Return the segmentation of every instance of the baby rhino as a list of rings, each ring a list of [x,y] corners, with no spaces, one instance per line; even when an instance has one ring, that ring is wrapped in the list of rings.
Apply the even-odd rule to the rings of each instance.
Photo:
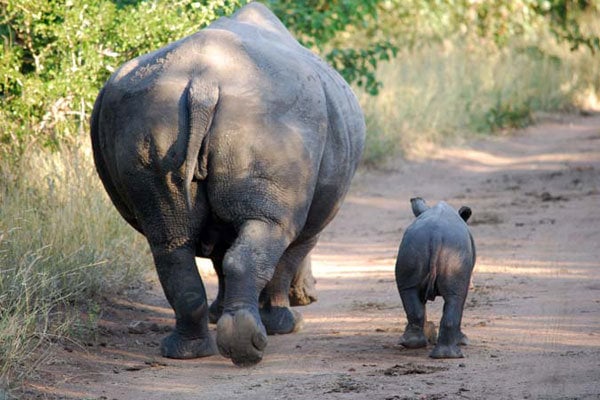
[[[407,317],[408,323],[399,343],[408,348],[418,348],[427,346],[427,338],[424,330],[426,322],[426,311],[425,304],[427,300],[434,300],[438,295],[444,298],[443,315],[440,324],[437,344],[430,354],[431,358],[462,358],[463,354],[458,346],[467,343],[467,339],[460,329],[463,310],[475,261],[475,247],[472,236],[466,224],[471,212],[470,207],[461,207],[458,213],[445,202],[441,202],[430,208],[422,198],[412,198],[411,203],[413,212],[417,219],[406,229],[399,248],[395,270],[397,285]]]

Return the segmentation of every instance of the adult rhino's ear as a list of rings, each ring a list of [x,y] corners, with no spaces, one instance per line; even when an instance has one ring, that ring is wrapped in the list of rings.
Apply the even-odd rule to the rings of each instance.
[[[462,206],[459,210],[458,212],[462,219],[466,222],[467,222],[470,217],[472,213],[472,211],[469,207],[465,206]]]
[[[420,214],[429,209],[424,199],[420,198],[421,197],[417,197],[415,198],[411,198],[410,200],[413,213],[417,218]]]

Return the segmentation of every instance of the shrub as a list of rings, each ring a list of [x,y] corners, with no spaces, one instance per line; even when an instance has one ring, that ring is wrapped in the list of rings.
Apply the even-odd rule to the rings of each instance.
[[[557,43],[540,31],[540,41],[514,41],[511,45],[499,48],[493,43],[479,39],[475,42],[463,38],[402,50],[397,58],[379,67],[378,74],[384,86],[377,97],[361,95],[360,100],[366,115],[368,130],[367,147],[363,163],[370,166],[381,165],[399,152],[406,154],[417,151],[426,143],[438,143],[475,134],[486,134],[502,130],[526,126],[534,121],[537,112],[567,111],[579,106],[590,106],[599,88],[600,56],[585,50],[570,51],[567,45]]]
[[[80,308],[94,310],[101,297],[116,293],[138,283],[143,272],[152,262],[144,239],[125,224],[108,200],[94,171],[89,154],[89,145],[75,144],[55,153],[40,147],[29,147],[19,165],[3,168],[0,189],[0,355],[0,382],[15,380],[28,371],[24,366],[30,365],[35,348],[46,340],[76,333],[84,334],[95,327],[95,319],[81,319]]]

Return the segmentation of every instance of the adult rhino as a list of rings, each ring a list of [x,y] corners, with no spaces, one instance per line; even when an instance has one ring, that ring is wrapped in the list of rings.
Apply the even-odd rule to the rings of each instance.
[[[147,238],[165,295],[176,314],[176,329],[160,344],[163,357],[192,358],[215,354],[208,329],[209,314],[217,320],[217,343],[220,353],[242,367],[261,361],[268,333],[286,333],[296,330],[300,316],[289,308],[290,283],[302,268],[310,268],[309,256],[321,231],[334,217],[348,189],[363,148],[365,133],[364,118],[353,92],[339,74],[294,39],[275,15],[259,3],[250,3],[228,18],[221,18],[195,34],[125,63],[110,77],[96,100],[91,121],[91,136],[96,169],[111,199],[124,219]],[[204,286],[195,264],[195,256],[211,258],[219,277],[219,295],[209,310]]]

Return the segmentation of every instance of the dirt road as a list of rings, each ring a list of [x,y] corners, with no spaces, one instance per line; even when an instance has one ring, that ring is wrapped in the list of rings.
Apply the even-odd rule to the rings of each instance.
[[[299,309],[304,314],[305,328],[297,334],[270,337],[263,362],[253,368],[239,369],[220,356],[188,361],[162,359],[157,346],[172,315],[156,282],[151,293],[132,293],[105,315],[99,339],[85,348],[65,346],[45,361],[37,375],[31,377],[25,398],[112,399],[124,400],[251,399],[600,399],[600,117],[552,119],[517,134],[474,142],[465,147],[435,150],[428,159],[405,161],[385,171],[360,173],[342,210],[323,235],[313,258],[320,301]],[[395,346],[406,322],[394,280],[394,261],[403,230],[413,220],[408,199],[418,194],[433,203],[443,199],[454,206],[469,205],[473,210],[471,227],[479,252],[474,278],[462,325],[472,344],[464,348],[464,360],[434,360],[427,357],[430,349],[408,350]],[[442,298],[429,305],[429,320],[440,321]],[[127,327],[134,319],[151,323],[140,334],[130,333]],[[215,276],[204,274],[210,297],[216,294]]]

